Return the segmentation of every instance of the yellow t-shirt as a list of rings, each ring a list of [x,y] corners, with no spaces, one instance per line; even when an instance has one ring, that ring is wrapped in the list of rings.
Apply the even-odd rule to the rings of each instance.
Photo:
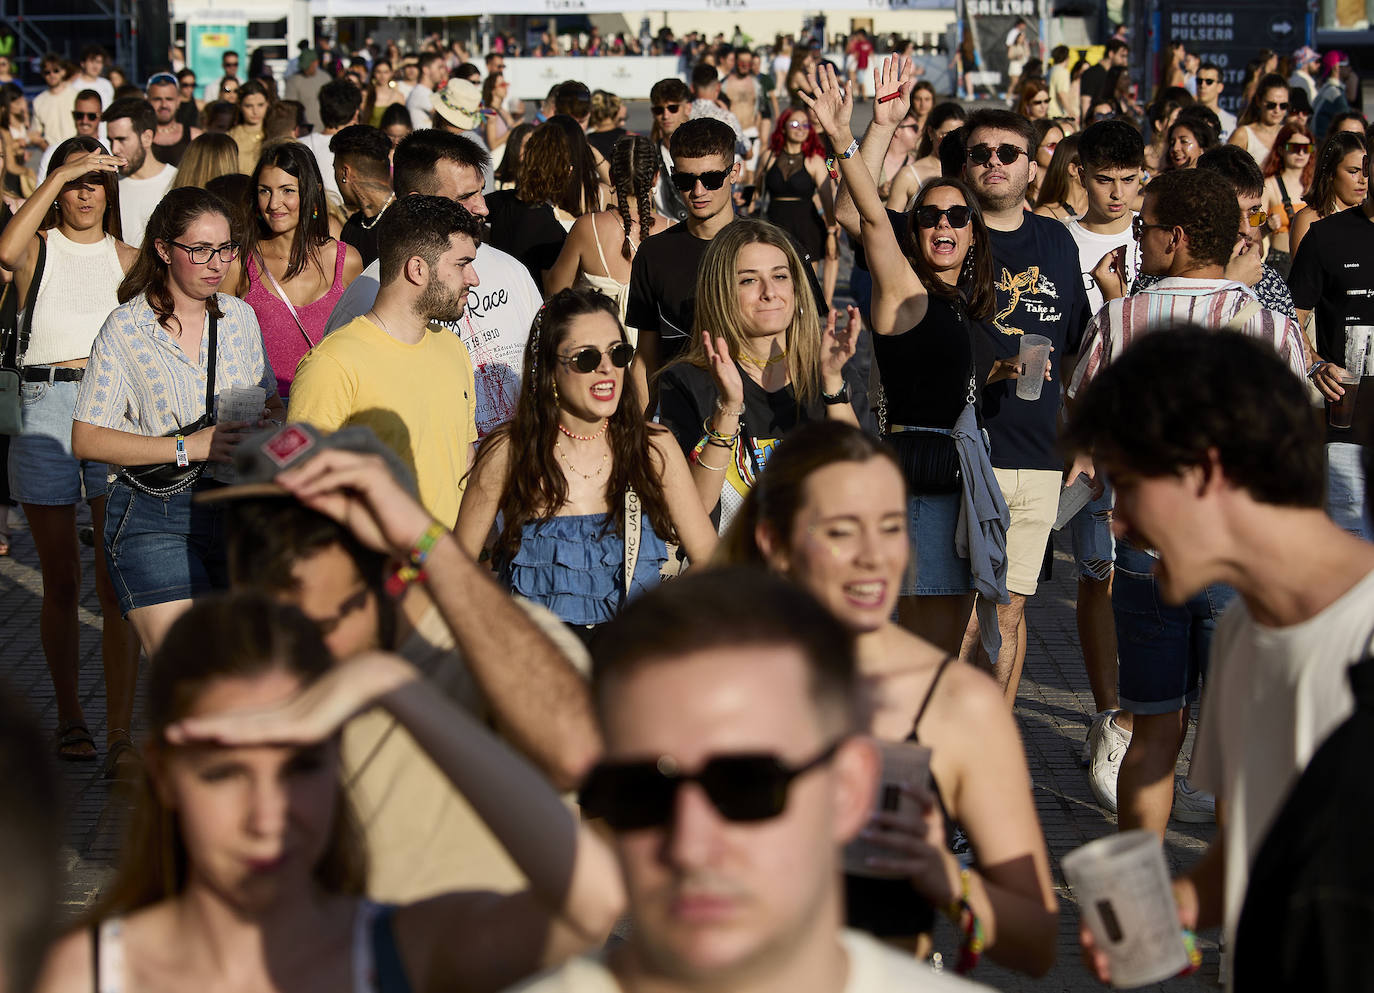
[[[432,327],[419,344],[409,345],[396,340],[367,318],[359,317],[325,338],[301,359],[291,391],[288,415],[292,421],[304,421],[327,433],[358,424],[372,428],[382,442],[394,451],[415,475],[422,504],[447,528],[455,525],[472,446],[476,441],[474,372],[467,350],[454,332]]]

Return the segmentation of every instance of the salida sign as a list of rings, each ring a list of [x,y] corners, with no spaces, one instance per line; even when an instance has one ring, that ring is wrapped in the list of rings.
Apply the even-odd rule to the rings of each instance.
[[[1196,0],[1159,0],[1159,38],[1156,53],[1164,53],[1173,42],[1182,42],[1188,52],[1198,54],[1203,62],[1213,62],[1220,68],[1224,89],[1219,101],[1223,107],[1240,115],[1246,65],[1265,48],[1283,56],[1306,44],[1306,0],[1248,0],[1243,4]],[[1159,55],[1157,72],[1162,69],[1163,56]]]

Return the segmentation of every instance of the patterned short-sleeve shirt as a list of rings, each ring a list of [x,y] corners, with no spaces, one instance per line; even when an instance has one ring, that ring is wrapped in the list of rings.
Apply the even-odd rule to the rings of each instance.
[[[206,368],[209,323],[208,314],[202,329],[198,361],[193,363],[159,321],[142,293],[110,313],[97,336],[78,393],[74,420],[151,437],[164,436],[195,421],[205,413]],[[259,324],[251,307],[240,299],[221,293],[217,297],[222,314],[217,329],[216,393],[230,387],[263,386],[269,398],[277,392],[276,381],[266,356]]]

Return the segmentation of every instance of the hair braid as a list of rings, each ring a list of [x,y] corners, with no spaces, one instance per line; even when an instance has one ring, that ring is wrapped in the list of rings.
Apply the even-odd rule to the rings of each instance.
[[[616,195],[616,207],[620,215],[624,236],[621,250],[622,256],[628,260],[632,255],[630,236],[632,225],[629,203],[633,178],[632,164],[635,136],[627,136],[617,141],[612,151],[611,162],[611,176]]]

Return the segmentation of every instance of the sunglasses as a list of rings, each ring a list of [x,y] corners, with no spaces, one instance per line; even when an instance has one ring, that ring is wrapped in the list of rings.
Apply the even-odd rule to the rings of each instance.
[[[1290,142],[1285,144],[1285,152],[1292,154],[1310,154],[1312,149],[1310,142]]]
[[[681,106],[681,103],[670,103],[652,107],[652,112],[653,116],[661,116],[664,114],[677,114]]]
[[[1247,214],[1248,222],[1251,227],[1259,227],[1265,224],[1268,218],[1268,214],[1263,207],[1257,206],[1249,210]]]
[[[1264,108],[1269,111],[1278,110],[1287,110],[1290,105],[1288,102],[1282,102],[1264,101]]]
[[[789,121],[787,127],[795,129],[810,129],[811,127],[809,121],[795,119],[790,121]]]
[[[1002,143],[994,148],[986,144],[980,144],[968,147],[967,154],[969,160],[973,165],[982,166],[988,164],[994,154],[1000,164],[1005,165],[1013,164],[1022,156],[1028,153],[1024,150],[1009,143]]]
[[[45,76],[55,75],[59,75],[63,74],[63,70],[59,67],[52,67],[50,68],[44,69],[42,74]]]
[[[75,121],[98,121],[101,114],[94,112],[87,112],[73,111],[72,115]]]
[[[1051,101],[1047,98],[1043,99],[1033,100],[1029,102],[1031,106],[1041,106],[1048,105]]]
[[[673,184],[680,192],[687,193],[692,191],[699,180],[707,191],[719,190],[730,174],[730,169],[703,172],[699,174],[677,171],[673,171],[671,175]]]
[[[592,373],[600,366],[603,352],[594,346],[585,346],[566,356],[559,356],[560,361],[564,362],[574,371],[584,374]],[[623,369],[630,364],[634,356],[635,348],[627,342],[620,342],[610,346],[604,354],[608,357],[614,367]]]
[[[1196,80],[1198,86],[1208,86],[1220,84],[1220,79],[1211,79],[1198,77]]]
[[[931,205],[924,205],[916,209],[915,218],[920,227],[930,229],[938,226],[942,217],[947,219],[951,228],[962,229],[968,225],[972,216],[971,208],[965,205],[954,205],[944,209]]]
[[[578,798],[586,817],[604,819],[613,830],[623,832],[664,826],[672,820],[679,788],[687,782],[699,785],[720,815],[730,822],[742,823],[765,821],[783,814],[791,784],[796,778],[832,759],[841,743],[837,740],[811,759],[790,767],[773,754],[738,754],[712,757],[695,775],[685,775],[670,756],[635,762],[602,762],[589,773]]]

